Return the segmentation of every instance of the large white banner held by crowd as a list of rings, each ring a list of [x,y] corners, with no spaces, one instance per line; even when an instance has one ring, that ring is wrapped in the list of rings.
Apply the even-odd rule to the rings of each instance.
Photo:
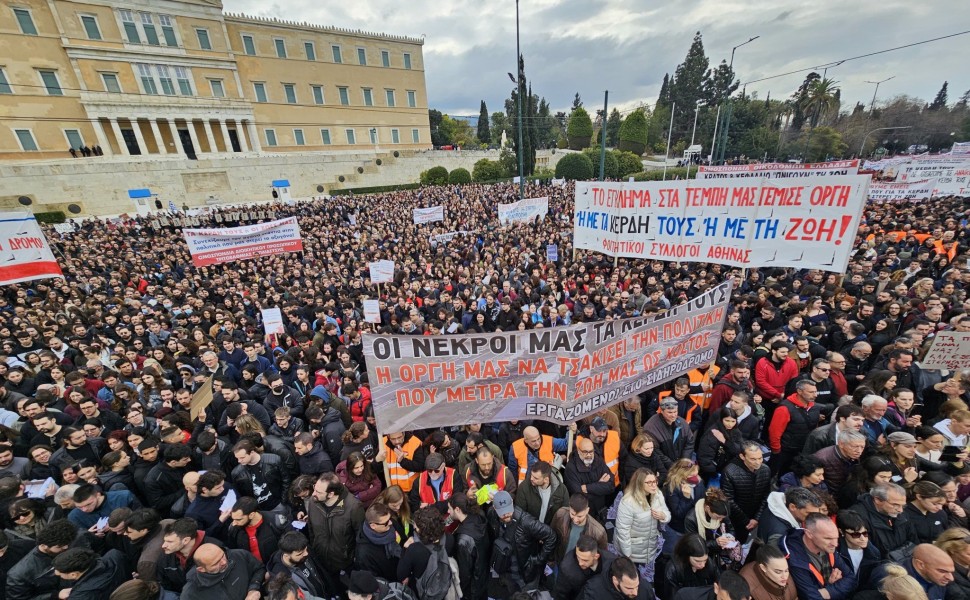
[[[845,269],[859,225],[870,177],[866,175],[818,176],[807,179],[699,181],[693,180],[635,183],[577,182],[574,222],[574,247],[611,255],[668,261],[713,262],[744,267],[768,266],[810,268],[839,272]]]
[[[19,282],[64,276],[49,246],[47,239],[33,215],[26,212],[0,212],[0,286]]]
[[[417,208],[413,210],[413,224],[422,224],[444,220],[444,205],[427,208]]]
[[[533,330],[471,335],[427,336],[364,335],[364,347],[377,424],[384,433],[484,422],[537,419],[567,424],[714,361],[731,289],[731,280],[668,312],[663,318],[636,318]]]
[[[935,178],[936,182],[932,195],[937,196],[953,195],[966,196],[970,195],[970,156],[966,155],[949,156],[945,155],[929,155],[917,157],[898,167],[896,181],[905,183]]]
[[[534,221],[537,217],[542,218],[548,214],[548,197],[523,199],[509,204],[498,204],[497,208],[498,214],[498,218],[501,224],[528,222]]]
[[[287,252],[303,252],[303,247],[299,226],[295,217],[264,223],[228,228],[194,229],[184,229],[183,233],[195,266],[204,266],[251,259],[256,257],[274,255]]]
[[[770,163],[739,165],[710,166],[702,165],[698,168],[696,179],[701,180],[759,178],[777,179],[822,177],[840,175],[851,175],[858,174],[859,160],[847,160],[818,163]]]
[[[907,183],[895,182],[872,182],[869,187],[868,196],[869,200],[880,202],[908,200],[926,199],[931,197],[936,186],[936,179],[931,180],[917,181]]]
[[[919,365],[924,369],[946,369],[954,371],[970,367],[970,332],[943,331],[937,333],[924,359]]]

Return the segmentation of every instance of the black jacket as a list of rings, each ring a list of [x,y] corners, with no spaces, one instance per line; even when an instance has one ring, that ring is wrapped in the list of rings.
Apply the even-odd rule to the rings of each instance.
[[[679,590],[687,588],[693,588],[713,585],[718,577],[719,571],[714,555],[709,555],[704,569],[696,572],[690,567],[682,568],[673,560],[667,563],[665,570],[665,597],[670,598],[674,597]]]
[[[721,484],[722,490],[729,499],[732,513],[731,518],[737,527],[745,527],[750,519],[759,519],[771,490],[771,478],[769,466],[762,464],[757,471],[752,472],[740,462],[740,459],[735,459],[726,466],[723,473]]]
[[[723,472],[725,466],[735,457],[741,453],[741,442],[743,441],[741,433],[737,428],[727,431],[719,423],[702,435],[698,447],[697,458],[700,474],[708,481],[718,473]],[[721,443],[713,434],[715,430],[720,431],[725,438],[725,442]]]
[[[310,498],[306,503],[308,527],[303,532],[310,538],[313,554],[324,568],[332,572],[348,568],[353,562],[357,534],[364,520],[364,510],[359,501],[348,492],[331,508]]]
[[[936,513],[928,513],[924,515],[911,501],[906,506],[903,514],[909,522],[913,532],[915,533],[919,543],[931,543],[949,527],[947,513],[943,510]]]
[[[667,474],[672,463],[669,457],[656,449],[649,458],[644,456],[637,452],[627,452],[622,461],[621,485],[625,486],[629,481],[635,471],[640,468],[648,468],[656,473],[660,482],[665,481]]]
[[[157,563],[157,579],[162,589],[180,594],[186,582],[186,578],[187,574],[195,565],[193,556],[188,557],[183,568],[175,554],[167,554],[163,552]],[[214,538],[203,535],[202,539],[196,543],[196,547],[206,543],[210,543],[222,547],[224,543]]]
[[[491,544],[488,535],[488,528],[484,517],[480,515],[469,515],[458,527],[453,535],[456,543],[456,559],[458,566],[460,586],[464,600],[485,600],[489,578]]]
[[[298,457],[299,467],[299,471],[301,475],[312,475],[317,476],[323,473],[334,472],[334,464],[329,456],[324,450],[322,445],[318,441],[313,443],[310,452]]]
[[[52,565],[53,557],[43,553],[38,548],[34,548],[17,564],[8,572],[6,586],[6,600],[31,600],[40,596],[46,596],[52,593],[56,596],[56,592],[60,587],[60,579],[54,575]]]
[[[252,467],[245,465],[237,465],[231,473],[232,487],[237,490],[238,496],[253,496],[258,498],[253,488],[253,482],[249,472],[249,468],[258,469],[270,489],[279,502],[282,502],[289,488],[290,480],[289,475],[283,467],[280,457],[269,452],[264,452],[258,464]],[[259,509],[264,510],[271,510],[275,508],[275,504],[271,505],[267,502],[260,502]]]
[[[395,548],[375,543],[369,539],[364,529],[369,528],[369,524],[364,522],[358,531],[356,539],[356,548],[354,554],[355,569],[369,571],[377,577],[390,580],[396,579],[398,563],[401,555],[401,548],[395,541],[391,542]]]
[[[872,571],[882,562],[882,556],[879,551],[874,545],[870,543],[866,547],[863,552],[863,557],[858,569],[855,575],[861,589],[870,581]],[[853,565],[844,536],[840,536],[839,545],[836,551],[850,568]],[[970,600],[970,596],[966,599]]]
[[[282,551],[278,551],[267,561],[267,572],[271,578],[280,573],[287,573],[291,578],[301,589],[318,598],[331,598],[338,595],[334,582],[313,556],[307,556],[301,567],[289,567],[282,561]]]
[[[892,519],[878,512],[875,507],[871,494],[864,494],[858,503],[850,509],[858,513],[866,523],[870,536],[870,541],[883,556],[887,556],[892,551],[903,547],[908,543],[918,543],[917,535],[912,529],[911,524],[906,517],[905,512],[896,519]]]
[[[260,525],[256,530],[256,540],[262,562],[266,562],[278,549],[279,538],[290,529],[289,521],[284,514],[259,511],[263,519]],[[249,538],[245,528],[229,525],[227,536],[228,547],[249,552],[250,548]]]
[[[502,538],[513,546],[519,573],[523,580],[528,583],[538,578],[546,564],[555,551],[557,542],[557,535],[553,529],[534,518],[519,507],[515,507],[511,522],[507,524],[501,522],[494,508],[488,511],[487,519],[492,540]]]
[[[118,550],[110,550],[102,557],[97,560],[94,566],[72,585],[70,596],[70,600],[103,600],[108,596],[123,582],[129,579],[130,575],[123,570],[124,557]]]
[[[559,565],[559,571],[552,594],[554,600],[576,600],[581,594],[583,588],[589,580],[605,572],[609,572],[610,565],[616,556],[607,551],[600,551],[600,559],[595,569],[582,569],[578,564],[575,552],[568,552]]]
[[[181,597],[187,599],[198,598],[208,600],[237,600],[244,597],[248,591],[259,591],[262,585],[266,568],[247,551],[239,550],[227,550],[226,554],[230,564],[226,570],[220,573],[199,573],[195,567],[188,572],[186,584]]]
[[[591,514],[598,515],[606,506],[607,500],[616,490],[613,477],[611,472],[602,458],[596,456],[588,467],[584,464],[578,452],[574,452],[566,464],[564,476],[565,483],[570,494],[582,493],[582,485],[586,486],[586,495],[589,500]],[[610,474],[610,479],[604,483],[600,481],[604,474]]]
[[[569,497],[568,491],[558,472],[553,471],[550,480],[550,497],[543,522],[547,525],[551,525],[553,517],[558,509],[568,505]],[[524,480],[517,489],[515,496],[515,504],[537,519],[539,518],[542,505],[542,499],[537,489],[528,481]]]
[[[164,517],[169,516],[169,508],[177,501],[184,491],[184,487],[182,483],[182,478],[186,472],[186,468],[173,468],[163,461],[159,461],[148,473],[143,483],[146,494],[146,499]]]
[[[584,587],[581,596],[582,600],[653,600],[655,596],[653,588],[647,581],[640,579],[636,598],[629,598],[614,587],[608,568],[598,575],[590,579]]]
[[[7,576],[10,571],[22,559],[30,553],[35,546],[34,540],[18,538],[9,535],[9,540],[7,548],[0,560],[0,597],[6,598],[6,586]]]

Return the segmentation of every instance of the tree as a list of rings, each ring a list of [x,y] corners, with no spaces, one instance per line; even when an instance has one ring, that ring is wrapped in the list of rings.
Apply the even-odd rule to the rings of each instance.
[[[534,126],[536,143],[536,148],[544,149],[553,147],[560,135],[562,129],[557,118],[552,115],[550,106],[545,98],[541,98],[538,103],[538,108]]]
[[[453,184],[462,184],[471,183],[472,177],[468,170],[460,167],[451,171],[448,175],[448,183]]]
[[[576,92],[572,105],[571,110],[575,111],[578,108],[583,108],[583,102],[580,96],[579,92]]]
[[[801,130],[806,120],[806,114],[804,110],[804,104],[808,95],[808,91],[815,81],[822,78],[817,72],[812,72],[807,75],[805,79],[798,89],[794,92],[791,98],[792,102],[792,114],[790,122],[790,128],[796,131]]]
[[[604,157],[604,176],[608,179],[614,179],[618,177],[618,162],[617,158],[613,152],[607,151]],[[598,178],[601,154],[600,150],[601,146],[594,146],[583,150],[583,154],[587,156],[593,166],[594,177]]]
[[[707,79],[709,62],[705,54],[701,33],[697,32],[683,62],[677,66],[670,86],[671,103],[675,104],[674,125],[674,137],[679,138],[690,133],[697,101],[705,98],[707,90],[710,86]]]
[[[631,152],[619,151],[614,151],[618,165],[617,177],[624,178],[632,174],[643,170],[643,165],[639,156]]]
[[[809,162],[818,162],[841,157],[849,147],[843,140],[841,134],[832,127],[822,126],[803,133],[801,138],[807,138],[808,147],[803,158]],[[799,140],[794,143],[796,148],[804,149],[806,141]]]
[[[465,147],[472,145],[475,140],[475,136],[469,123],[463,119],[454,119],[446,114],[442,116],[441,123],[439,128],[444,145],[459,145]]]
[[[505,178],[508,174],[500,162],[483,158],[476,162],[473,168],[472,177],[475,182],[493,181]]]
[[[948,97],[948,82],[945,81],[931,104],[929,105],[928,110],[935,111],[946,108]]]
[[[739,86],[739,82],[735,78],[735,73],[725,60],[722,60],[718,67],[712,71],[708,71],[705,77],[704,88],[704,99],[707,105],[712,106],[716,106],[720,104],[734,93]]]
[[[658,97],[657,106],[669,106],[670,102],[670,83],[671,85],[669,74],[665,73]]]
[[[448,183],[448,170],[442,166],[435,166],[421,173],[420,178],[420,183],[427,185],[442,185]]]
[[[650,151],[663,152],[670,118],[670,106],[664,106],[658,105],[651,116],[649,123],[647,139],[647,146]]]
[[[811,128],[817,127],[821,116],[833,106],[837,101],[837,96],[836,94],[839,90],[835,81],[827,78],[815,80],[810,84],[802,101],[804,114],[808,117]]]
[[[648,122],[643,110],[638,108],[628,115],[622,122],[619,133],[619,143],[618,148],[623,151],[628,151],[638,155],[642,155],[646,148],[648,137]]]
[[[429,109],[429,122],[431,134],[432,146],[439,147],[449,143],[441,130],[441,127],[443,116],[441,112],[435,109]]]
[[[557,178],[563,178],[571,180],[588,180],[593,178],[593,167],[592,163],[588,157],[581,153],[569,154],[560,159],[556,166],[555,173]]]
[[[616,147],[619,142],[619,134],[622,123],[622,118],[617,108],[613,108],[607,121],[607,128],[606,132],[607,138],[607,146],[612,147]]]
[[[566,133],[570,148],[574,150],[580,150],[589,146],[593,133],[593,125],[589,115],[581,105],[572,111],[570,115]]]
[[[507,138],[511,138],[511,125],[506,113],[500,112],[494,112],[491,116],[491,122],[490,133],[492,138],[496,144],[500,144],[501,142],[502,133],[504,132]]]
[[[478,121],[477,134],[478,140],[483,144],[489,144],[491,141],[491,137],[489,123],[489,116],[485,101],[483,99],[480,106],[480,113]]]

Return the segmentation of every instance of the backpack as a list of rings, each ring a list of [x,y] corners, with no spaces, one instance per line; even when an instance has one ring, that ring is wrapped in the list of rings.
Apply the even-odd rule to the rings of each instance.
[[[461,596],[461,592],[455,584],[455,578],[454,571],[457,571],[457,563],[453,568],[452,561],[448,556],[442,543],[434,546],[425,546],[431,554],[429,561],[423,574],[417,579],[416,586],[420,600],[458,600]]]
[[[391,582],[378,578],[379,588],[379,594],[376,600],[417,600],[411,591],[406,585],[396,582]]]

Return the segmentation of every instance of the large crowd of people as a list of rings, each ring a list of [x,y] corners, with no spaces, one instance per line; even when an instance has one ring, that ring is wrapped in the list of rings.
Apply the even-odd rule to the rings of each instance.
[[[867,205],[846,273],[618,259],[572,249],[573,187],[529,184],[526,197],[549,196],[549,215],[533,223],[500,226],[495,205],[517,198],[516,185],[448,186],[302,202],[81,222],[72,233],[47,232],[66,277],[5,286],[0,294],[0,595],[5,599],[216,600],[431,600],[531,598],[618,600],[962,599],[970,597],[970,407],[970,371],[926,370],[919,362],[939,331],[970,331],[969,201],[959,198]],[[362,343],[363,334],[458,335],[548,327],[662,313],[732,276],[735,285],[715,362],[565,427],[543,422],[472,423],[443,429],[377,433]],[[296,215],[303,234],[304,252],[195,268],[180,233],[183,226],[227,226]],[[394,260],[394,282],[377,287],[368,280],[369,261]],[[259,315],[269,306],[282,309],[285,332],[265,335]],[[414,226],[412,208],[444,205],[446,221]],[[365,322],[362,302],[380,301],[380,323]],[[193,401],[211,395],[211,402],[193,411]],[[555,262],[544,251],[552,243],[559,249]]]

